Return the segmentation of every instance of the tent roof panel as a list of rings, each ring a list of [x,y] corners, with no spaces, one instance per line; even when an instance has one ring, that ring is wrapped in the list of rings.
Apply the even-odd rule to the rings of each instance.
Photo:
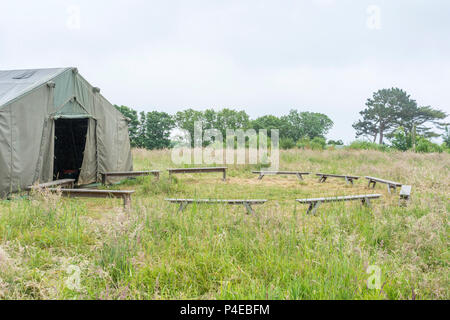
[[[0,70],[0,107],[43,84],[70,68],[50,68],[48,69],[38,69],[16,70],[10,70],[4,71]]]

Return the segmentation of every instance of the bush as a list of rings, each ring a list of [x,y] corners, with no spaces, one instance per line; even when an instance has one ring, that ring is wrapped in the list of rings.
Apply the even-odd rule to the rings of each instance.
[[[297,147],[303,149],[304,149],[308,147],[309,149],[310,145],[310,141],[311,142],[309,138],[310,137],[304,137],[300,139],[299,139],[296,144]]]
[[[310,145],[311,149],[316,150],[324,150],[326,146],[326,141],[324,138],[320,137],[316,137],[311,141]]]
[[[295,147],[295,141],[291,138],[281,138],[280,141],[280,148],[285,150],[287,149],[291,149]]]
[[[333,145],[337,146],[336,145],[340,146],[344,145],[343,141],[341,140],[330,140],[326,143],[329,145]]]
[[[385,145],[381,145],[374,143],[366,141],[356,140],[357,141],[353,141],[349,146],[350,149],[363,150],[369,150],[388,151],[389,149],[389,147]]]
[[[430,141],[422,137],[419,137],[418,141],[417,139],[416,152],[425,153],[431,153],[435,152],[437,153],[441,153],[445,150],[442,147],[435,143],[433,143]]]
[[[401,127],[395,131],[391,140],[392,147],[398,150],[402,151],[406,151],[412,148],[412,140],[410,134],[407,134],[404,129]]]

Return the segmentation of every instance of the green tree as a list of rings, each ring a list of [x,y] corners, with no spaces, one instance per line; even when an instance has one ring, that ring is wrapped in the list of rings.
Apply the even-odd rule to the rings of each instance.
[[[340,140],[330,140],[326,143],[329,145],[340,145],[338,146],[344,145],[344,142],[343,141],[339,139]]]
[[[283,127],[283,121],[279,118],[275,116],[271,115],[267,115],[258,118],[250,122],[250,127],[257,131],[257,132],[262,129],[266,129],[269,137],[271,136],[271,130],[273,129],[277,129],[281,131]]]
[[[412,141],[411,134],[408,133],[403,127],[399,127],[394,133],[392,138],[391,141],[392,147],[398,150],[405,151],[406,151],[412,148]]]
[[[175,123],[177,127],[177,128],[185,130],[189,132],[191,140],[191,144],[193,147],[194,141],[194,134],[195,122],[198,121],[204,122],[204,116],[203,112],[194,110],[192,109],[185,109],[187,110],[177,112],[174,117]]]
[[[296,141],[297,141],[303,137],[308,137],[313,140],[316,137],[322,137],[322,138],[326,135],[333,125],[332,121],[329,117],[324,114],[311,112],[299,112],[296,110],[291,110],[288,115],[280,117],[283,123],[280,135],[282,137],[288,137]]]
[[[356,137],[358,138],[362,136],[371,138],[372,142],[375,143],[379,132],[379,130],[375,122],[374,122],[370,120],[359,120],[351,126],[356,130]]]
[[[450,130],[448,125],[446,126],[445,127],[445,133],[443,135],[443,139],[444,143],[448,149],[449,147],[450,149]]]
[[[196,121],[202,122],[202,128],[205,129],[212,129],[210,128],[218,129],[222,134],[225,139],[227,129],[247,129],[249,126],[249,115],[244,111],[238,111],[226,108],[217,112],[212,109],[208,109],[202,112],[191,109],[189,109],[175,113],[175,122],[178,128],[189,131],[191,138],[191,144],[193,144],[194,134],[194,126]]]
[[[146,114],[143,110],[139,115],[139,120],[138,133],[136,139],[136,146],[140,148],[145,148],[146,144]]]
[[[170,135],[171,131],[174,127],[175,122],[172,117],[168,114],[164,112],[153,111],[147,113],[145,117],[145,132],[144,147],[148,149],[159,149],[168,148],[170,145]]]
[[[398,126],[401,110],[411,103],[410,96],[406,94],[406,92],[397,88],[393,88],[389,89],[381,89],[374,93],[372,98],[369,98],[366,103],[366,109],[360,112],[363,119],[353,125],[353,126],[357,131],[357,137],[364,135],[375,135],[374,139],[375,141],[378,134],[379,138],[379,144],[383,144],[385,134],[393,131]]]
[[[432,107],[428,106],[419,107],[415,100],[410,100],[410,103],[402,105],[399,118],[398,117],[397,125],[404,127],[406,132],[410,135],[412,135],[414,127],[416,128],[416,134],[429,138],[433,137],[437,137],[440,135],[432,131],[430,127],[426,126],[429,124],[438,126],[441,125],[440,120],[446,119],[447,114],[441,110],[433,109]]]
[[[225,138],[227,128],[232,130],[241,129],[248,129],[250,123],[248,114],[244,111],[238,111],[230,109],[225,108],[217,112],[217,117],[216,124],[215,128],[220,131]]]
[[[379,138],[379,144],[383,144],[384,138],[392,138],[395,130],[402,125],[407,135],[412,136],[415,127],[417,134],[427,137],[439,136],[426,125],[430,124],[437,125],[443,125],[438,121],[446,118],[447,114],[441,110],[434,109],[429,106],[419,107],[416,102],[405,91],[398,88],[392,88],[388,89],[381,89],[374,93],[372,98],[369,98],[366,103],[366,108],[360,112],[362,119],[352,125],[356,132],[356,137],[365,136],[372,137],[374,142]]]

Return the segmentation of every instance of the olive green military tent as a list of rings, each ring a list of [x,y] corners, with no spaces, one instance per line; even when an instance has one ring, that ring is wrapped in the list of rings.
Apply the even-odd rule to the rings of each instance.
[[[19,190],[37,182],[48,182],[56,179],[75,178],[78,184],[87,184],[99,181],[99,173],[109,171],[132,171],[132,160],[128,133],[127,120],[119,111],[100,94],[100,89],[92,86],[79,74],[76,68],[55,68],[46,69],[0,71],[0,197]]]

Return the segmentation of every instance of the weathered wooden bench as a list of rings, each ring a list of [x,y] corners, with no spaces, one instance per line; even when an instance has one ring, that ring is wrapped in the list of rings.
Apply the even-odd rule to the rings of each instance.
[[[356,180],[360,178],[357,176],[348,175],[344,175],[328,174],[318,173],[315,175],[319,176],[319,181],[320,183],[324,183],[327,179],[327,178],[331,177],[340,178],[344,178],[347,184],[351,183],[353,186],[353,180]]]
[[[366,176],[365,178],[369,180],[368,185],[369,189],[370,188],[372,184],[372,188],[375,188],[377,182],[380,183],[386,184],[387,186],[388,192],[391,193],[391,189],[395,189],[393,190],[395,191],[397,187],[401,187],[403,185],[400,183],[396,182],[378,178],[374,177]]]
[[[173,168],[167,169],[169,172],[169,178],[172,174],[179,173],[199,173],[218,172],[222,172],[223,174],[223,181],[227,180],[226,179],[226,173],[227,167],[204,167],[200,168]]]
[[[167,201],[174,203],[179,203],[180,205],[178,212],[182,211],[187,205],[191,203],[202,204],[220,204],[239,205],[243,205],[246,209],[248,214],[254,213],[253,209],[252,209],[251,205],[262,204],[268,201],[264,199],[260,200],[229,200],[209,199],[164,199]]]
[[[141,176],[154,175],[158,180],[160,175],[160,171],[156,170],[153,170],[149,171],[135,171],[115,172],[108,172],[100,173],[101,175],[102,180],[102,184],[105,185],[108,176],[113,177],[130,177]]]
[[[62,187],[60,188],[66,187],[70,189],[74,187],[75,179],[59,179],[61,180],[56,180],[44,183],[33,185],[27,187],[26,190],[39,189],[57,187]]]
[[[307,172],[289,171],[254,171],[251,173],[258,174],[259,174],[258,180],[262,180],[265,175],[295,175],[297,176],[299,180],[303,180],[303,175],[307,175],[311,174]]]
[[[411,194],[412,186],[408,185],[403,185],[401,186],[399,204],[401,206],[406,206],[409,201],[411,197]]]
[[[123,198],[124,208],[128,210],[131,209],[131,195],[136,191],[132,190],[107,190],[85,189],[66,189],[50,188],[46,190],[54,192],[60,192],[62,196],[69,197],[75,197],[98,198]]]
[[[323,198],[301,199],[296,199],[297,202],[305,204],[310,204],[307,210],[307,214],[311,213],[314,214],[318,207],[323,203],[330,202],[347,201],[360,200],[363,205],[370,207],[370,199],[380,198],[382,196],[379,194],[371,194],[367,195],[361,195],[347,196],[331,197]]]

